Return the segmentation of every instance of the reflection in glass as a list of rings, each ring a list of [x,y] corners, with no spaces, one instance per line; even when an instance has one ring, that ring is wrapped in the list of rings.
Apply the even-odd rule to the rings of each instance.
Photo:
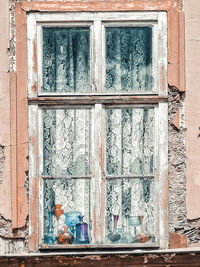
[[[79,221],[80,220],[78,224],[76,224],[76,238],[75,243],[78,244],[88,244],[90,243],[88,233],[88,224],[84,222],[83,221],[83,217],[85,217],[80,215],[79,217]]]
[[[89,28],[43,28],[43,89],[42,87],[43,92],[79,92],[83,93],[91,91],[90,86],[90,32]]]
[[[107,109],[106,112],[106,171],[108,175],[144,175],[151,175],[153,172],[153,163],[154,141],[154,110],[149,108],[123,108],[119,109]]]
[[[105,77],[106,75],[105,85],[106,91],[111,92],[131,92],[152,91],[152,28],[148,27],[106,27],[106,70]]]
[[[44,196],[44,242],[49,245],[54,244],[86,244],[90,243],[90,237],[89,239],[91,229],[90,220],[90,183],[89,179],[83,179],[76,178],[72,179],[45,179],[43,188]],[[84,240],[83,239],[81,233],[83,234]],[[84,223],[83,220],[83,215],[84,217]]]
[[[155,185],[155,181],[151,178],[108,178],[106,182],[106,241],[112,244],[119,243],[123,244],[138,243],[144,243],[148,242],[153,243],[155,242],[156,228],[156,208]],[[148,192],[143,192],[143,184],[148,180],[149,185]],[[118,215],[115,214],[115,206],[119,206]],[[146,201],[146,193],[148,196],[148,201]]]
[[[84,175],[90,175],[89,162],[89,155],[90,121],[90,109],[45,109],[43,112],[43,174],[47,176],[61,176]]]

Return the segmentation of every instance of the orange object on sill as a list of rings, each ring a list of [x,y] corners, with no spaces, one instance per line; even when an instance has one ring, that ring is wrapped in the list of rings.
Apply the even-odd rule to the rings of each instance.
[[[62,205],[60,204],[55,204],[55,215],[58,221],[59,219],[59,218],[64,212],[62,208]]]

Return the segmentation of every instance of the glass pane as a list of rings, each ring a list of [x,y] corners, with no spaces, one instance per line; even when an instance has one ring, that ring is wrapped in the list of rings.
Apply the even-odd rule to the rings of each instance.
[[[146,243],[148,242],[153,243],[157,240],[155,238],[156,230],[156,210],[155,183],[153,179],[149,178],[121,178],[123,179],[115,178],[108,178],[106,185],[106,242],[113,244],[120,243]]]
[[[52,179],[44,180],[44,186],[43,190],[44,194],[44,242],[50,245],[55,244],[89,244],[91,239],[90,238],[91,225],[90,224],[90,208],[89,210],[90,202],[90,183],[89,179]]]
[[[90,32],[89,28],[43,28],[43,92],[78,92],[85,93],[91,91],[90,84]]]
[[[106,71],[105,90],[108,92],[131,92],[152,91],[152,29],[149,27],[107,27],[106,30]]]
[[[90,143],[89,139],[90,135],[90,109],[47,109],[43,111],[43,175],[50,176],[54,176],[61,177],[59,176],[86,175],[90,174],[89,160],[90,162],[90,150],[89,152]]]
[[[106,171],[107,175],[149,175],[153,174],[153,161],[154,139],[154,110],[149,108],[122,108],[120,109],[107,109],[106,112]]]

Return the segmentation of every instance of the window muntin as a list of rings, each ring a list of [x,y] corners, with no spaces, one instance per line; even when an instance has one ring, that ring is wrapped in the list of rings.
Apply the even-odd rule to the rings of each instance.
[[[61,242],[63,227],[67,226],[73,239],[68,242],[75,244],[86,244],[91,242],[91,229],[90,206],[90,183],[91,173],[90,169],[91,131],[91,108],[84,106],[82,107],[67,107],[46,108],[41,110],[42,122],[42,129],[43,137],[41,141],[43,142],[43,171],[42,175],[43,191],[43,237],[44,243],[51,244]],[[84,218],[84,223],[87,224],[87,240],[81,235],[77,236],[76,229],[82,215]]]
[[[138,95],[145,94],[161,94],[161,80],[160,73],[165,62],[161,60],[166,56],[164,50],[161,57],[158,51],[162,45],[161,41],[165,42],[166,40],[158,40],[159,30],[159,24],[162,20],[162,16],[155,14],[153,15],[149,13],[149,19],[145,18],[137,20],[126,14],[126,21],[120,12],[115,16],[108,16],[99,12],[97,17],[90,13],[88,17],[84,17],[77,21],[74,16],[78,15],[74,13],[73,19],[67,24],[58,22],[52,23],[47,23],[45,16],[41,15],[41,23],[37,24],[38,46],[38,59],[43,57],[43,36],[45,31],[51,32],[54,28],[55,32],[60,30],[65,32],[65,40],[63,39],[64,45],[62,49],[57,49],[58,56],[54,50],[52,58],[59,57],[62,51],[62,58],[70,54],[70,51],[66,52],[69,47],[67,44],[69,32],[74,30],[79,32],[79,36],[88,35],[85,41],[88,45],[84,52],[84,56],[79,57],[84,64],[73,73],[73,65],[69,60],[67,64],[59,64],[60,71],[55,70],[56,61],[50,66],[44,69],[40,59],[37,64],[40,71],[38,74],[38,95],[82,95],[83,93],[86,95],[115,95],[119,94],[129,95],[134,94]],[[107,59],[108,52],[117,49],[107,49],[108,37],[114,31],[116,38],[121,38],[122,56],[120,60],[113,57],[111,61]],[[47,72],[52,72],[52,78],[44,77]],[[131,51],[131,57],[127,58],[127,54],[125,50]],[[122,42],[126,37],[129,41],[125,44]],[[57,42],[56,38],[54,38],[54,43],[50,40],[49,45]],[[77,83],[79,81],[78,77],[83,77],[79,85]],[[129,38],[124,31],[128,31]],[[134,50],[139,47],[143,49]],[[42,72],[46,73],[41,77]],[[54,76],[56,80],[52,82]],[[114,65],[117,60],[118,64]]]
[[[62,232],[62,228],[65,224],[73,235],[72,245],[85,244],[95,244],[92,232],[94,231],[92,227],[90,191],[97,190],[90,184],[90,179],[102,182],[102,178],[90,173],[90,157],[95,158],[94,143],[91,144],[91,139],[95,140],[98,138],[105,139],[105,193],[105,212],[105,230],[102,238],[104,244],[127,244],[156,243],[158,238],[156,230],[157,224],[156,212],[157,208],[157,203],[155,195],[155,182],[153,173],[154,167],[153,161],[155,146],[155,125],[154,121],[155,113],[155,107],[143,106],[139,107],[129,106],[122,106],[108,107],[100,105],[91,108],[60,108],[42,109],[43,155],[43,213],[44,218],[43,233],[44,243],[50,244],[49,238],[49,229],[53,229],[53,237],[58,238],[54,241],[55,245],[59,236]],[[79,221],[79,216],[83,216],[87,229],[88,240],[76,238],[76,228]],[[97,117],[94,113],[96,109],[101,109],[103,124],[98,136],[94,130]],[[56,210],[59,205],[62,213],[56,218]],[[103,168],[99,166],[100,172],[103,172]]]
[[[166,109],[166,104],[157,101],[155,107],[151,102],[151,96],[156,92],[162,96],[167,92],[161,90],[161,76],[155,75],[156,70],[160,73],[161,68],[166,66],[166,49],[162,50],[166,42],[161,33],[161,29],[165,28],[162,16],[150,12],[140,18],[140,14],[134,12],[131,14],[126,12],[128,23],[124,22],[124,17],[125,13],[113,13],[111,17],[106,13],[99,13],[94,16],[100,19],[92,22],[94,15],[90,13],[80,15],[84,23],[80,23],[81,19],[77,19],[77,14],[61,15],[52,22],[48,23],[44,14],[36,15],[37,25],[38,63],[38,70],[42,69],[41,59],[42,57],[42,29],[51,27],[66,29],[70,27],[75,28],[85,28],[90,20],[90,71],[92,87],[92,92],[88,93],[60,92],[42,92],[42,72],[38,71],[38,89],[37,93],[38,97],[30,107],[30,114],[35,113],[42,99],[42,105],[51,109],[55,103],[57,107],[64,105],[65,99],[69,98],[71,102],[67,102],[70,109],[74,109],[77,100],[72,96],[79,95],[79,104],[82,108],[92,100],[94,105],[92,112],[90,125],[91,129],[91,137],[90,141],[91,149],[91,176],[67,175],[58,171],[55,177],[51,175],[43,176],[43,168],[39,167],[40,187],[40,198],[43,204],[39,206],[42,215],[44,212],[44,184],[49,181],[53,180],[58,181],[72,179],[83,179],[89,183],[89,211],[90,215],[86,215],[86,222],[88,226],[89,246],[106,246],[110,247],[121,246],[158,246],[160,229],[158,220],[160,209],[158,205],[160,201],[157,194],[159,186],[159,171],[163,176],[162,169],[164,166],[164,160],[158,167],[154,158],[158,158],[158,147],[159,141],[166,152],[166,129],[160,119],[163,118],[165,123],[167,114]],[[116,95],[126,110],[140,109],[135,106],[133,109],[130,105],[133,98],[129,98],[129,103],[128,105],[126,95],[134,96],[140,95],[149,97],[149,105],[141,104],[140,110],[150,109],[154,113],[153,118],[153,124],[154,140],[150,150],[153,150],[153,156],[147,157],[149,162],[146,174],[142,169],[140,159],[135,172],[127,171],[128,174],[109,175],[106,171],[106,158],[102,157],[106,149],[106,112],[108,112],[106,94]],[[152,91],[140,92],[117,92],[107,93],[103,90],[106,70],[106,37],[105,33],[106,29],[111,27],[122,28],[122,27],[133,28],[152,28],[152,76],[153,84]],[[147,220],[139,213],[136,215],[123,211],[126,204],[121,205],[121,214],[118,219],[117,223],[122,240],[117,240],[113,241],[108,238],[109,233],[113,231],[115,217],[112,211],[117,209],[112,207],[111,203],[106,201],[106,193],[115,199],[115,188],[123,187],[123,183],[127,184],[128,191],[134,191],[138,187],[140,191],[138,195],[146,208],[146,214],[150,214],[149,219],[153,225],[147,225]],[[46,211],[45,224],[43,215],[40,221],[40,231],[39,242],[45,246],[51,246],[52,244],[44,242],[44,234],[48,231],[43,227],[48,224],[48,216]],[[130,206],[130,199],[121,188],[121,199]],[[43,132],[40,125],[39,137],[40,141],[39,149],[41,149]],[[110,99],[110,102],[115,110],[123,109]],[[123,236],[129,231],[133,239],[127,239]],[[62,244],[62,247],[74,247],[76,243],[70,244]],[[29,83],[29,88],[30,104],[33,94]],[[149,192],[153,193],[154,197],[153,202],[149,200]],[[39,116],[38,121],[42,121],[42,114],[39,106]],[[54,212],[54,204],[46,210]],[[162,45],[161,51],[157,52],[158,44]],[[141,223],[143,220],[146,225],[142,230]],[[159,130],[163,131],[159,140],[158,135]],[[134,209],[139,209],[140,205],[136,205]],[[134,239],[135,233],[136,229],[136,238],[139,233],[137,240]],[[29,67],[32,64],[29,56]],[[33,74],[31,81],[34,81],[35,77]],[[133,226],[135,219],[136,221],[137,226]],[[160,158],[166,158],[164,153]],[[55,242],[52,247],[59,245]],[[147,97],[143,104],[148,102]],[[77,21],[77,26],[72,21]],[[59,23],[63,18],[63,24]],[[105,97],[97,97],[102,94]],[[160,110],[156,113],[152,110]],[[52,99],[54,103],[51,108]],[[132,20],[135,14],[135,21]],[[64,98],[57,98],[58,95]],[[30,70],[29,78],[32,74]],[[84,213],[88,212],[85,208]],[[89,98],[93,95],[97,96]]]

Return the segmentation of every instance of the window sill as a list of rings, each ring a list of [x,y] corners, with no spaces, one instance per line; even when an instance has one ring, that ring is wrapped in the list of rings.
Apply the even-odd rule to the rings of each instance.
[[[154,248],[156,249],[151,248],[147,249],[148,248],[142,249],[140,248],[121,250],[123,249],[113,250],[99,250],[87,251],[83,250],[79,251],[65,251],[67,250],[61,251],[52,251],[44,249],[40,249],[40,252],[36,253],[27,253],[29,252],[24,253],[14,254],[0,255],[0,257],[10,258],[11,257],[22,257],[20,258],[29,257],[37,257],[58,256],[67,256],[74,255],[78,256],[87,255],[128,255],[126,254],[132,255],[157,254],[155,255],[170,254],[175,254],[173,253],[180,254],[190,254],[188,253],[200,254],[200,247],[191,247],[187,248],[183,248],[167,249],[162,249]]]
[[[115,244],[95,245],[46,245],[40,246],[39,249],[42,252],[49,251],[47,252],[61,251],[65,251],[67,254],[69,251],[69,255],[73,254],[77,255],[87,254],[96,254],[97,251],[98,253],[99,254],[109,254],[109,253],[113,254],[117,254],[120,252],[128,253],[132,252],[136,250],[143,251],[143,249],[147,250],[158,249],[159,247],[158,243],[150,244],[151,243],[146,244],[143,243],[139,244]]]

